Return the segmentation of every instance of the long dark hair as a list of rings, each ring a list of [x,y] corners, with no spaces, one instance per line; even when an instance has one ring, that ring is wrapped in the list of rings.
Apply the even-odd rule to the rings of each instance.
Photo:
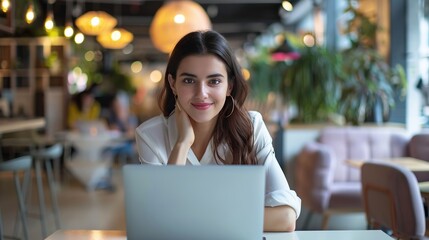
[[[81,113],[83,110],[83,101],[86,96],[91,95],[92,95],[91,91],[89,90],[85,90],[81,92],[74,96],[76,97],[74,99],[76,106]]]
[[[176,45],[169,59],[165,74],[164,82],[164,86],[160,93],[159,102],[160,108],[166,118],[174,111],[176,98],[168,82],[169,73],[176,79],[177,70],[181,61],[186,57],[190,55],[213,55],[224,62],[227,72],[229,86],[233,86],[230,93],[232,97],[228,97],[223,108],[220,112],[218,118],[213,134],[213,153],[216,161],[220,161],[225,163],[226,159],[222,159],[218,151],[218,147],[225,142],[232,157],[232,164],[241,165],[250,165],[257,164],[256,154],[254,148],[254,135],[252,122],[248,113],[244,106],[245,101],[249,90],[242,74],[241,69],[226,39],[221,35],[214,31],[196,31],[185,35]]]

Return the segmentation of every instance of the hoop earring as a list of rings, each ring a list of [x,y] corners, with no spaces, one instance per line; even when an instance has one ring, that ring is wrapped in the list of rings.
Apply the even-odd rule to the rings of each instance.
[[[235,109],[235,101],[233,97],[231,96],[233,95],[230,95],[232,103],[232,108],[231,112],[225,117],[227,118],[231,116]]]

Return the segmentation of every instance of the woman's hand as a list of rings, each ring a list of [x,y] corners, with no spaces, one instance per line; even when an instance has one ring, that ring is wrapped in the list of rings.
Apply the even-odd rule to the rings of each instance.
[[[193,129],[188,115],[183,109],[178,101],[176,101],[176,123],[178,131],[178,136],[177,143],[188,145],[190,148],[193,143],[195,139],[195,137]]]
[[[188,114],[185,112],[177,101],[176,104],[176,122],[178,133],[178,137],[176,142],[171,152],[168,160],[168,164],[181,165],[185,165],[187,157],[188,152],[192,145],[195,139],[194,131],[193,130]]]

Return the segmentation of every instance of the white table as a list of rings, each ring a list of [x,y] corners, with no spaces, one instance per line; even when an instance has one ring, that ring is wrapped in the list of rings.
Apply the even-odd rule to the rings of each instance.
[[[264,233],[265,240],[305,240],[328,239],[355,240],[391,240],[393,239],[380,230],[332,230],[328,231],[298,231],[289,233],[285,232],[277,233]],[[49,240],[93,240],[97,239],[110,240],[126,240],[126,232],[113,230],[58,230],[46,239]]]
[[[73,175],[85,185],[88,190],[93,190],[101,180],[109,178],[109,169],[111,168],[112,160],[112,155],[103,153],[106,148],[115,146],[121,143],[122,137],[117,132],[105,131],[106,132],[95,134],[84,134],[77,132],[70,132],[64,133],[64,137],[70,144],[76,148],[76,153],[70,161],[66,161],[65,166],[71,171]]]
[[[4,118],[5,119],[0,119],[0,134],[19,131],[37,129],[45,127],[46,122],[44,118],[24,119]]]
[[[24,119],[20,118],[1,118],[0,121],[0,139],[2,138],[2,134],[30,130],[34,130],[39,129],[45,127],[46,123],[45,119],[43,118]],[[0,146],[0,162],[3,161],[3,154],[1,150],[1,144]]]

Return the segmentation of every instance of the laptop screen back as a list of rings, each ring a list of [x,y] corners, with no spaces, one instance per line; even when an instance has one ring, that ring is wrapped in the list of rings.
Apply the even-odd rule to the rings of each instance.
[[[139,165],[124,165],[124,187],[126,216],[127,240],[142,239],[262,239],[263,233],[264,192],[265,184],[265,172],[263,166],[161,166]]]

